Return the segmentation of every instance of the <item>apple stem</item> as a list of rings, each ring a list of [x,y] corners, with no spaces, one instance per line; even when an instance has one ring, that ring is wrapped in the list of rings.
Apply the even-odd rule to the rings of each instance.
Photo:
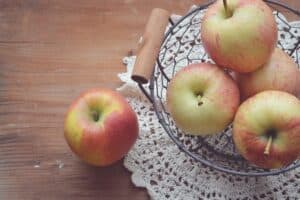
[[[265,149],[264,153],[265,155],[269,155],[270,154],[270,150],[273,138],[271,135],[268,140],[268,142]]]
[[[197,97],[198,102],[198,106],[201,106],[203,103],[202,99],[202,95],[200,93]]]
[[[227,0],[223,0],[223,3],[225,11],[226,17],[231,17],[232,15],[232,14],[228,7]]]
[[[98,121],[100,117],[98,112],[96,111],[92,111],[92,116],[94,121],[97,122]]]

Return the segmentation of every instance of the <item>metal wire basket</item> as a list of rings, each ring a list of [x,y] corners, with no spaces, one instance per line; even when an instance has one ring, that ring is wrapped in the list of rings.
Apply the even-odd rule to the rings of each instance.
[[[170,19],[170,26],[163,40],[159,55],[157,59],[156,66],[151,77],[149,87],[150,94],[142,83],[138,84],[140,88],[147,97],[153,104],[156,113],[160,123],[170,137],[179,148],[188,155],[197,161],[217,170],[231,174],[247,176],[257,176],[276,175],[296,168],[300,166],[300,160],[295,161],[294,163],[284,168],[271,170],[261,169],[251,164],[239,155],[233,143],[231,130],[233,126],[228,126],[223,132],[213,136],[202,137],[198,136],[191,136],[183,133],[183,131],[177,128],[172,118],[167,111],[165,106],[167,86],[170,80],[178,70],[187,65],[193,63],[211,61],[203,48],[201,40],[199,36],[201,22],[204,10],[215,1],[212,1],[204,5],[201,5],[179,20],[174,24]],[[299,66],[300,54],[300,36],[295,36],[295,33],[300,32],[300,27],[295,27],[285,22],[286,26],[278,27],[280,32],[283,32],[294,40],[294,44],[290,45],[284,45],[279,38],[278,46],[283,49],[294,58]],[[300,11],[283,4],[270,0],[265,1],[271,6],[278,6],[294,14],[300,19]],[[282,15],[278,12],[275,12],[277,20],[284,20]]]

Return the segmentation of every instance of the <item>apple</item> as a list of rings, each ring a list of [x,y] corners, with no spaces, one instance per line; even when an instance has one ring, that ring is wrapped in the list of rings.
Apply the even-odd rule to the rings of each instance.
[[[78,97],[71,105],[66,115],[64,126],[64,132],[65,138],[72,151],[76,154],[83,160],[88,163],[97,166],[107,166],[119,160],[128,152],[135,142],[138,135],[138,125],[137,118],[135,113],[127,102],[125,98],[116,92],[109,89],[100,88],[89,90]]]
[[[178,71],[170,82],[167,89],[167,110],[173,118],[177,126],[188,134],[197,135],[209,135],[217,133],[226,128],[232,121],[239,104],[240,97],[238,88],[235,82],[220,68],[215,65],[206,63],[200,63],[187,66]]]
[[[253,95],[262,91],[269,90],[278,90],[287,92],[296,95],[300,86],[299,82],[300,72],[297,65],[293,60],[293,59],[280,49],[276,48],[272,54],[268,62],[261,67],[257,71],[245,74],[236,74],[235,78],[238,83],[239,89],[240,87],[241,98],[245,99]]]
[[[243,73],[254,71],[263,65],[269,58],[276,45],[277,39],[277,26],[271,10],[262,0],[219,0],[209,7],[204,16],[201,27],[201,37],[204,47],[210,56],[218,66],[226,67],[235,71]]]
[[[237,149],[241,154],[245,158],[252,163],[260,167],[269,169],[272,168],[280,168],[288,165],[300,157],[300,101],[294,96],[288,93],[280,91],[268,90],[257,94],[251,97],[241,104],[236,114],[233,124],[233,139]]]
[[[298,71],[297,76],[298,74],[297,79],[298,80],[297,84],[298,88],[297,86],[296,96],[300,99],[300,74]],[[300,71],[300,67],[299,65],[299,69]]]

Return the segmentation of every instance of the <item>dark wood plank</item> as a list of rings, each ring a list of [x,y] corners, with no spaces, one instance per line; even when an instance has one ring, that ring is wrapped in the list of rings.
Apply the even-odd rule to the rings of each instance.
[[[143,30],[147,18],[152,8],[161,7],[182,14],[193,4],[204,2],[193,0],[89,0],[47,0],[0,0],[0,178],[0,199],[133,199],[148,199],[145,190],[134,187],[130,181],[130,173],[125,170],[121,161],[111,167],[103,168],[97,168],[89,166],[83,163],[71,153],[63,138],[63,121],[66,110],[71,101],[83,91],[89,88],[98,87],[116,88],[121,84],[116,75],[125,70],[120,59],[136,48],[136,43]],[[300,2],[295,0],[286,1],[296,8],[300,8]]]

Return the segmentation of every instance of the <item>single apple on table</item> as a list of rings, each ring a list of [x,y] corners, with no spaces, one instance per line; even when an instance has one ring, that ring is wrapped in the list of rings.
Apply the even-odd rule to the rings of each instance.
[[[238,72],[244,73],[254,71],[263,65],[269,58],[277,42],[277,28],[275,20],[271,10],[266,3],[261,0],[219,0],[209,7],[205,14],[201,27],[201,36],[204,47],[210,56],[218,66],[226,67]]]
[[[278,90],[287,92],[292,94],[296,96],[300,87],[299,81],[300,73],[297,65],[290,56],[288,56],[285,52],[278,48],[276,48],[267,63],[260,68],[256,71],[249,73],[243,74],[235,73],[234,76],[238,84],[240,91],[241,97],[243,100],[260,92],[267,90]]]
[[[252,163],[263,168],[280,168],[288,165],[300,157],[300,101],[294,96],[288,93],[280,91],[264,91],[253,96],[246,100],[239,108],[236,114],[233,124],[233,138],[237,149],[241,154],[243,156]]]
[[[218,133],[227,127],[232,121],[239,104],[240,97],[238,88],[235,82],[220,68],[215,65],[206,63],[201,63],[199,64],[195,64],[185,67],[178,72],[176,74],[170,82],[167,89],[167,107],[177,126],[183,130],[188,134],[197,135],[206,135]]]
[[[93,89],[84,93],[72,103],[68,111],[65,119],[64,130],[65,139],[70,147],[81,159],[90,164],[98,166],[107,166],[119,160],[128,152],[135,142],[138,135],[138,123],[136,115],[126,100],[126,99],[116,92],[109,89],[105,89]]]

